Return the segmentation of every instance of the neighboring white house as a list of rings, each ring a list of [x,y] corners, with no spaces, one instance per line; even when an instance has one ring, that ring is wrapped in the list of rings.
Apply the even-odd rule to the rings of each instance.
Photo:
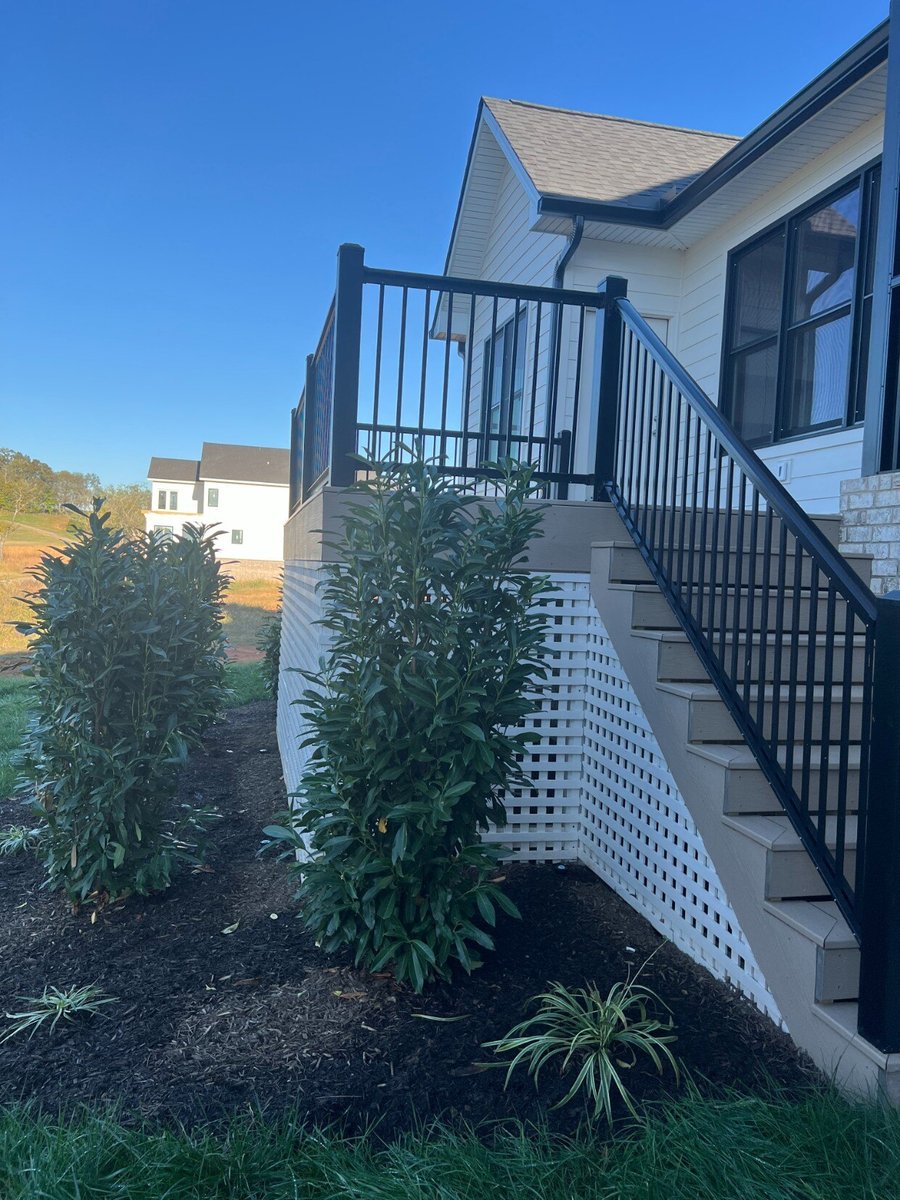
[[[152,495],[150,510],[145,513],[146,530],[163,530],[178,534],[188,522],[219,526],[222,532],[218,542],[219,553],[226,558],[281,561],[283,553],[283,528],[288,516],[289,451],[278,448],[235,445],[204,442],[200,460],[153,457],[147,470]]]

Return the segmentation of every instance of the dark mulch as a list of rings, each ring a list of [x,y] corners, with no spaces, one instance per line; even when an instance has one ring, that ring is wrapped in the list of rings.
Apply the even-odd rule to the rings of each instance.
[[[502,920],[497,951],[480,971],[417,997],[387,977],[370,977],[318,952],[298,920],[284,866],[256,856],[261,826],[285,803],[270,703],[234,710],[184,771],[183,791],[221,808],[209,869],[185,876],[164,895],[104,911],[92,926],[89,913],[73,914],[60,896],[42,891],[40,869],[27,855],[0,859],[0,1010],[14,1010],[19,996],[39,993],[45,985],[97,983],[119,1000],[92,1019],[0,1045],[0,1101],[31,1099],[52,1110],[75,1102],[117,1101],[127,1114],[195,1123],[261,1104],[272,1112],[292,1108],[319,1124],[342,1118],[355,1130],[379,1117],[381,1132],[391,1135],[429,1117],[541,1120],[561,1093],[559,1080],[548,1072],[539,1098],[524,1074],[504,1092],[502,1071],[478,1069],[488,1056],[479,1043],[502,1035],[523,1016],[527,1000],[555,978],[573,986],[593,978],[604,990],[661,944],[659,934],[587,870],[522,865],[509,870],[508,888],[523,913],[523,921]],[[677,1053],[687,1071],[717,1083],[753,1089],[766,1073],[789,1087],[801,1087],[815,1076],[789,1040],[746,1001],[665,943],[648,969],[646,979],[670,1003],[678,1029]],[[660,1097],[674,1083],[638,1068],[627,1073],[633,1092],[642,1099]],[[548,1115],[554,1128],[570,1130],[581,1114],[577,1104]],[[424,1020],[420,1015],[465,1017],[451,1024]],[[0,820],[18,819],[10,805]]]

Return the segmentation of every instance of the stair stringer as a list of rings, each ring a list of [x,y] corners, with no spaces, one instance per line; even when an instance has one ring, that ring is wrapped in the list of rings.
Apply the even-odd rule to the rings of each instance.
[[[658,651],[652,640],[634,634],[632,622],[634,587],[609,583],[609,550],[599,546],[592,553],[591,595],[595,607],[657,741],[663,757],[711,859],[741,929],[792,1038],[839,1087],[858,1096],[880,1091],[896,1103],[900,1102],[900,1055],[884,1055],[855,1034],[855,1005],[815,1003],[817,955],[815,945],[786,922],[772,915],[766,906],[767,850],[736,830],[723,818],[726,772],[720,764],[689,751],[689,708],[684,699],[657,685]]]

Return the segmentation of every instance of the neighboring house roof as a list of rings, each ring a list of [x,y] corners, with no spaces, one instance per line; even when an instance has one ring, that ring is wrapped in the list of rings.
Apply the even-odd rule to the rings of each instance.
[[[188,460],[175,458],[151,457],[147,475],[149,479],[154,480],[185,482],[193,483],[197,481],[200,464],[198,460]]]
[[[631,207],[654,208],[671,199],[741,140],[734,136],[534,104],[525,101],[484,98],[484,102],[537,191],[543,196],[561,196]]]
[[[273,484],[289,486],[289,463],[290,453],[287,449],[203,442],[199,474],[202,479]]]

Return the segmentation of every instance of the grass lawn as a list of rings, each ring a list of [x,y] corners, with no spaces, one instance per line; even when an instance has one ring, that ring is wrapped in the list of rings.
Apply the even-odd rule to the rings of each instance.
[[[254,648],[262,626],[269,620],[279,604],[281,592],[280,579],[234,579],[229,588],[225,606],[225,632],[231,647]]]
[[[16,599],[34,586],[30,573],[48,547],[62,545],[73,518],[71,514],[39,514],[22,514],[7,543],[0,564],[0,655],[18,655],[26,650],[26,641],[9,623],[28,618],[28,610]],[[254,649],[260,628],[276,609],[280,596],[280,581],[276,579],[242,579],[233,580],[227,595],[225,609],[225,630],[230,644],[241,656]]]
[[[20,675],[0,676],[0,800],[6,797],[11,793],[15,780],[15,770],[13,758],[20,745],[29,710],[27,684],[27,677]],[[227,682],[233,693],[226,707],[234,707],[269,698],[265,691],[259,665],[252,663],[229,663],[227,667]]]
[[[573,1140],[555,1140],[533,1128],[510,1127],[495,1133],[441,1130],[411,1134],[385,1146],[375,1136],[351,1140],[332,1132],[302,1131],[287,1120],[272,1124],[260,1116],[238,1118],[227,1130],[194,1132],[128,1127],[89,1112],[64,1122],[13,1108],[0,1114],[0,1192],[6,1200],[161,1200],[298,1200],[521,1200],[825,1200],[893,1200],[900,1195],[900,1111],[873,1106],[851,1106],[829,1092],[816,1092],[798,1104],[777,1097],[706,1099],[692,1096],[658,1107],[639,1124],[610,1140],[586,1132]]]

